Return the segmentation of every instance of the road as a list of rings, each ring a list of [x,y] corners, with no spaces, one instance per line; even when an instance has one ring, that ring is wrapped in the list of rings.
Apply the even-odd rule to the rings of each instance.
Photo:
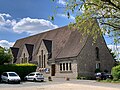
[[[70,79],[70,81],[66,81],[66,80],[62,78],[63,79],[59,78],[54,78],[53,81],[49,81],[46,79],[45,78],[45,82],[21,82],[21,84],[11,84],[1,83],[0,86],[0,90],[62,90],[60,89],[69,90],[120,90],[120,84],[116,84],[106,83],[97,82],[94,80],[82,80]]]

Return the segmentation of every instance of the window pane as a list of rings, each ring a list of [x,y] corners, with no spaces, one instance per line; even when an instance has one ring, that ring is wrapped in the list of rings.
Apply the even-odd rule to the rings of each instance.
[[[62,63],[60,63],[60,71],[62,71]]]
[[[46,67],[45,64],[46,56],[44,54],[44,69]]]
[[[71,63],[69,63],[69,69],[72,70]]]
[[[96,58],[99,59],[99,49],[100,48],[96,47]]]
[[[96,69],[100,69],[100,63],[97,63],[96,65]]]
[[[63,70],[65,70],[65,63],[63,63]]]
[[[42,64],[41,59],[41,55],[39,55],[39,64],[38,64],[41,69],[41,62]]]
[[[18,76],[14,73],[9,73],[9,76]]]
[[[66,63],[66,70],[68,70],[68,63]]]
[[[41,63],[42,63],[41,67],[43,68],[43,62],[44,64],[43,59],[43,50],[41,50]]]
[[[30,74],[27,76],[34,76],[36,74]]]
[[[25,63],[27,63],[27,56],[25,59]]]

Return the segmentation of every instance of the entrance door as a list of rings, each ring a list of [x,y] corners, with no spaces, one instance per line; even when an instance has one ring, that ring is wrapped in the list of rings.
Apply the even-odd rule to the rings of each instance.
[[[51,67],[51,76],[55,76],[55,65],[54,63]]]

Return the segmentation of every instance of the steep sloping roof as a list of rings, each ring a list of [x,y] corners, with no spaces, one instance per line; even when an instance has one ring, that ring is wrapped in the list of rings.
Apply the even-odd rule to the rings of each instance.
[[[34,45],[30,44],[25,44],[26,47],[29,55],[32,56]]]
[[[11,47],[10,48],[12,52],[12,56],[13,54],[14,59],[13,63],[16,62],[18,53],[19,52],[19,48]]]
[[[43,39],[43,41],[47,49],[48,53],[51,53],[52,51],[52,41],[51,40],[47,40]]]
[[[48,40],[52,41],[52,59],[62,58],[71,57],[77,56],[85,44],[87,40],[87,37],[83,37],[79,31],[75,29],[73,30],[69,30],[71,29],[67,26],[65,26],[60,28],[59,28],[45,32],[37,34],[32,36],[17,40],[15,44],[14,43],[14,47],[16,47],[20,49],[18,54],[18,58],[19,58],[22,52],[23,46],[26,44],[33,44],[34,46],[33,55],[33,59],[34,61],[34,57],[37,53],[39,48],[42,41],[43,40],[48,50],[49,51],[50,51],[50,47],[46,45],[49,45],[47,44],[51,42],[47,41]],[[81,25],[81,30],[83,26],[84,25]]]

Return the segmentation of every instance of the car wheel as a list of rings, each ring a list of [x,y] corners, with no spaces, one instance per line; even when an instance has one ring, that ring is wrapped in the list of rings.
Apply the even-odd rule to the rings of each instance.
[[[7,82],[9,85],[10,82],[8,78]]]
[[[18,84],[20,84],[20,81],[18,81]]]
[[[24,78],[25,81],[27,81],[27,78]]]
[[[42,83],[44,80],[41,80]]]
[[[35,77],[33,81],[36,82],[36,81]]]
[[[1,78],[1,83],[3,83],[3,80]]]

